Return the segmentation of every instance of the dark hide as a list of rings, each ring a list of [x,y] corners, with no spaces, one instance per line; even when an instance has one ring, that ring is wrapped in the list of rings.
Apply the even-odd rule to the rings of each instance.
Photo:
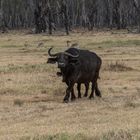
[[[86,89],[88,92],[88,87],[90,82],[92,82],[92,91],[89,97],[90,99],[94,97],[94,89],[95,91],[96,96],[102,97],[101,96],[101,94],[98,88],[97,80],[99,76],[99,73],[102,61],[101,60],[99,56],[98,56],[94,53],[87,50],[82,50],[74,48],[71,48],[65,51],[66,52],[73,55],[73,56],[79,54],[79,56],[78,57],[74,57],[68,56],[63,53],[59,53],[54,59],[56,63],[57,62],[59,68],[62,74],[63,80],[68,86],[67,90],[66,91],[66,95],[64,98],[64,102],[68,102],[70,96],[70,92],[72,94],[72,98],[76,97],[75,96],[73,90],[74,84],[77,83],[78,85],[78,92],[80,97],[80,86],[82,83],[86,84]],[[50,57],[48,60],[48,64],[50,61]],[[85,95],[86,97],[87,95],[87,91]]]

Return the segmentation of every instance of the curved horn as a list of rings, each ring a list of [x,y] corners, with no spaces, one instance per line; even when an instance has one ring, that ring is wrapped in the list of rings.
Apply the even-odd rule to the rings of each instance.
[[[51,50],[54,48],[52,46],[48,51],[49,56],[54,57],[56,57],[58,53],[54,54],[51,54]]]
[[[73,55],[67,52],[64,52],[65,55],[75,58],[78,58],[79,56],[79,54],[75,55]]]

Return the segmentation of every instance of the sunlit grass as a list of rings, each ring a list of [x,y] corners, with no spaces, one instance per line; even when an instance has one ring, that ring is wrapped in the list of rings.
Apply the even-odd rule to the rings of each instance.
[[[2,35],[0,39],[0,126],[0,139],[9,139],[16,140],[21,138],[21,140],[139,140],[139,135],[140,97],[139,90],[140,74],[140,54],[139,56],[140,48],[140,36],[131,34],[113,34],[109,32],[84,33],[78,33],[68,36],[52,35],[54,36],[41,35],[26,35],[22,33],[14,34],[10,33]],[[102,94],[102,98],[96,98],[92,100],[83,97],[85,90],[84,84],[82,87],[82,99],[77,99],[73,102],[70,101],[67,105],[62,102],[66,91],[67,85],[62,82],[62,77],[57,77],[56,73],[58,72],[57,64],[53,65],[46,63],[49,56],[47,52],[49,47],[54,46],[53,53],[65,51],[68,48],[67,41],[71,43],[78,43],[81,48],[93,51],[99,55],[102,59],[102,66],[100,74],[100,79],[97,81]],[[75,94],[77,97],[77,89],[75,85]],[[89,95],[91,91],[91,84],[90,86]]]
[[[106,47],[127,47],[136,46],[140,46],[140,40],[123,40],[125,41],[119,40],[115,41],[109,40],[108,41],[104,41],[97,43],[99,42],[93,42],[86,45],[91,46]]]

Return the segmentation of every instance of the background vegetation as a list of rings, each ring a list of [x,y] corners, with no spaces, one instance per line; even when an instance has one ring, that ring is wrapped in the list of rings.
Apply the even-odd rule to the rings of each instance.
[[[78,27],[82,27],[87,28],[91,30],[95,27],[100,28],[104,27],[121,29],[138,26],[139,27],[138,31],[140,31],[140,1],[138,0],[0,0],[0,23],[1,27],[4,26],[10,29],[21,28],[37,28],[37,23],[43,26],[47,26],[43,28],[50,30],[50,25],[52,29],[59,30],[64,27],[68,26],[66,30],[70,30],[73,28]],[[40,19],[36,19],[35,12],[35,11],[38,12],[38,15]],[[39,31],[42,32],[42,30]]]

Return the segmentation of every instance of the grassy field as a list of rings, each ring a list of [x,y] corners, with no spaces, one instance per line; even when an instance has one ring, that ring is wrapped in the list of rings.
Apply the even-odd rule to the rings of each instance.
[[[108,32],[84,33],[76,33],[69,36],[60,36],[56,35],[52,36],[48,36],[44,34],[40,35],[31,35],[23,33],[14,32],[6,34],[0,34],[0,127],[0,140],[140,140],[140,35],[136,34],[128,34],[121,32],[114,33]],[[56,65],[49,65],[46,63],[48,58],[47,51],[50,46],[55,46],[54,52],[67,50],[66,43],[67,41],[71,41],[71,43],[79,43],[81,49],[88,49],[97,53],[102,58],[103,62],[100,76],[99,85],[103,96],[101,99],[95,98],[93,101],[86,98],[78,99],[76,101],[66,104],[62,102],[65,93],[66,85],[62,81],[61,77],[56,76],[57,69]],[[84,93],[84,85],[82,89]],[[77,92],[75,89],[76,94],[77,96]]]

